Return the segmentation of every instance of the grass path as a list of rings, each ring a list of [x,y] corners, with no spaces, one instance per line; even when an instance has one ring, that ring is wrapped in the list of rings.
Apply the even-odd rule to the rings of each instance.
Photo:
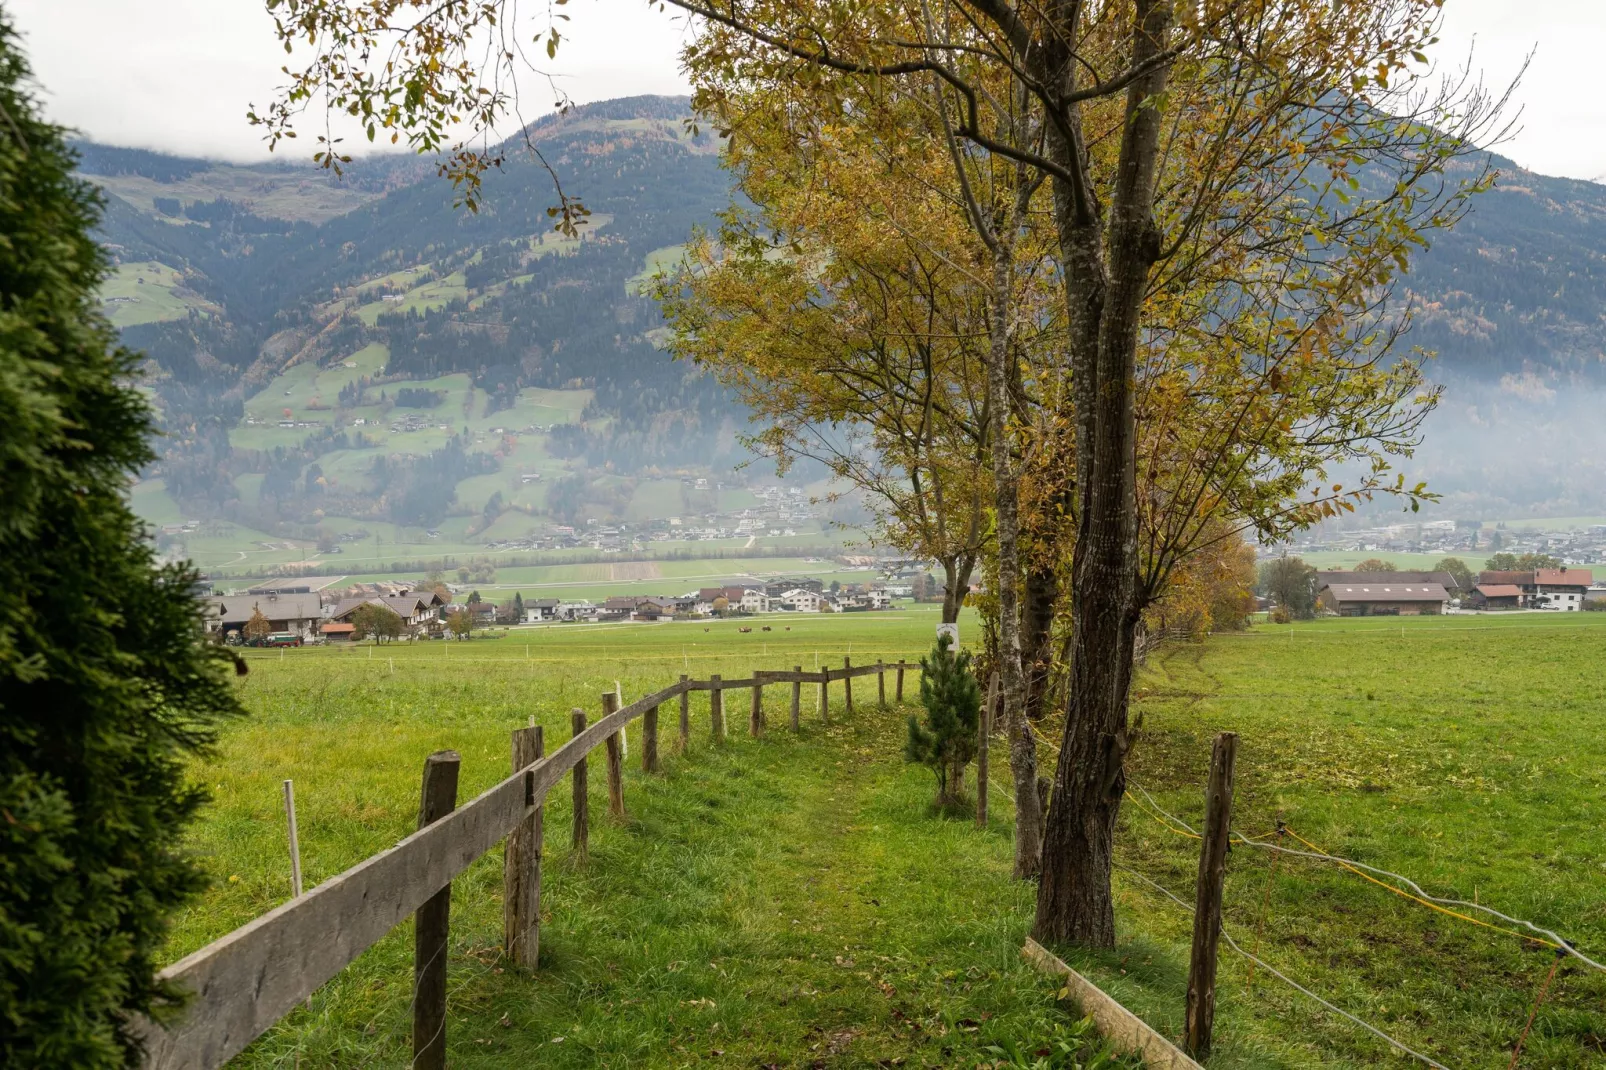
[[[449,1042],[452,1066],[632,1067],[705,1065],[754,1067],[992,1066],[991,1045],[1034,1052],[1082,1049],[1087,1027],[1058,1009],[1053,984],[1019,960],[1032,892],[1010,882],[1007,827],[977,830],[971,820],[940,818],[929,813],[930,775],[901,762],[902,715],[862,706],[852,720],[791,735],[782,726],[760,743],[734,737],[718,748],[699,735],[689,756],[670,758],[666,776],[627,776],[628,822],[608,821],[603,797],[592,799],[591,858],[581,867],[568,854],[568,814],[558,798],[549,809],[541,971],[530,977],[504,965],[499,956],[500,856],[488,856],[454,884]],[[361,959],[241,1058],[250,1066],[407,1065],[410,935],[404,926]],[[1095,1060],[1043,1065],[1114,1065]],[[600,796],[601,766],[590,779]]]

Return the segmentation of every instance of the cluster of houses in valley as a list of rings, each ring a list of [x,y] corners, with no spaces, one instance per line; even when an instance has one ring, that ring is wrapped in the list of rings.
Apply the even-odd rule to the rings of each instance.
[[[735,585],[705,588],[677,596],[626,595],[608,598],[600,604],[582,600],[537,599],[524,602],[526,622],[565,621],[651,621],[778,613],[856,612],[891,609],[892,593],[884,585],[868,584],[829,589],[816,579],[790,579],[765,585]]]
[[[380,606],[398,615],[404,636],[418,637],[443,635],[448,614],[462,609],[476,625],[509,622],[506,603],[500,607],[490,601],[451,603],[435,590],[413,588],[404,584],[376,583],[337,593],[315,591],[308,586],[266,585],[242,593],[209,597],[206,623],[208,631],[235,643],[244,639],[247,625],[260,612],[271,634],[288,642],[347,641],[356,637],[358,612],[365,606]],[[891,609],[892,592],[881,583],[828,587],[817,579],[795,578],[763,585],[736,585],[704,588],[679,596],[630,595],[608,598],[602,603],[554,598],[522,599],[522,623],[616,621],[651,621],[778,613],[856,612]]]
[[[1463,589],[1453,574],[1442,572],[1403,571],[1389,572],[1356,572],[1326,571],[1317,573],[1317,601],[1322,611],[1341,616],[1437,615],[1455,609],[1474,611],[1507,610],[1580,611],[1592,600],[1606,601],[1606,584],[1596,584],[1590,569],[1563,568],[1522,571],[1483,571],[1469,589]]]

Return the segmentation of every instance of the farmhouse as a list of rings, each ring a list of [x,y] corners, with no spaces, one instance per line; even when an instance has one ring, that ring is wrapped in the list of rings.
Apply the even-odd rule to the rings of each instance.
[[[1491,587],[1516,588],[1518,592],[1516,607],[1554,611],[1578,611],[1582,609],[1593,581],[1592,570],[1563,568],[1528,571],[1487,571],[1480,573],[1478,588]],[[1509,591],[1501,595],[1502,600],[1510,597]]]
[[[1496,609],[1519,609],[1523,594],[1522,588],[1515,584],[1478,583],[1468,597],[1468,605],[1472,608],[1483,610]]]
[[[743,613],[766,613],[770,611],[770,599],[764,590],[756,588],[748,588],[743,591],[738,604]]]
[[[320,595],[314,594],[282,594],[272,593],[223,596],[210,599],[207,620],[207,630],[226,634],[243,631],[245,625],[259,609],[267,621],[272,632],[293,634],[304,639],[314,637],[323,618]]]
[[[1356,584],[1330,584],[1319,592],[1319,601],[1325,610],[1343,616],[1437,615],[1444,612],[1451,597],[1443,585],[1436,583],[1368,582]]]
[[[1588,589],[1593,583],[1593,572],[1588,569],[1563,569],[1539,569],[1534,574],[1534,604],[1536,608],[1558,611],[1578,611],[1582,609]]]
[[[821,592],[801,588],[786,591],[780,598],[779,607],[782,611],[799,612],[821,612],[823,601]]]
[[[557,620],[561,603],[559,599],[553,598],[545,598],[524,601],[525,622],[530,623]]]
[[[355,634],[355,625],[351,623],[331,621],[323,624],[318,631],[327,640],[333,642],[344,642],[351,641]]]

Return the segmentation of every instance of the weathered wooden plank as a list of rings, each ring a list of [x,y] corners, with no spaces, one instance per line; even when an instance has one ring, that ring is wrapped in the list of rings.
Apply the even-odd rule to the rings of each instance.
[[[540,805],[548,792],[610,733],[651,708],[682,693],[680,684],[641,699],[584,730],[549,757],[520,771],[453,812],[337,876],[173,964],[159,975],[195,996],[184,1017],[171,1031],[152,1025],[146,1026],[147,1066],[164,1070],[213,1070],[238,1053],[500,841]]]
[[[844,694],[844,704],[846,712],[850,715],[854,712],[852,681],[855,676],[863,675],[862,671],[858,672],[853,671],[850,657],[844,656],[844,668],[841,674],[843,682]]]
[[[1234,769],[1238,734],[1222,731],[1214,740],[1206,800],[1206,810],[1196,888],[1196,904],[1185,1012],[1185,1047],[1197,1059],[1207,1058],[1212,1045],[1216,997],[1216,979],[1222,919],[1223,884],[1228,852],[1234,788]]]
[[[606,737],[606,769],[610,816],[616,819],[623,819],[625,815],[623,788],[623,758],[620,729],[616,729]],[[603,721],[618,711],[618,696],[614,691],[602,693]]]
[[[715,742],[723,741],[725,734],[722,683],[719,674],[711,675],[710,704],[711,734]]]
[[[803,682],[800,678],[802,674],[801,666],[796,666],[793,673],[790,714],[791,728],[795,732],[800,730],[801,688]]]
[[[751,702],[749,724],[750,735],[755,738],[763,735],[765,727],[763,704],[763,682],[762,674],[755,674],[755,684],[751,690]]]
[[[679,697],[679,753],[685,753],[690,748],[690,683],[686,674],[681,674],[680,683],[683,689]]]
[[[404,840],[162,970],[160,977],[195,995],[182,1022],[169,1031],[152,1026],[148,1032],[148,1066],[171,1070],[210,1070],[225,1063],[409,915],[509,833],[526,814],[524,777],[512,777]]]
[[[571,801],[572,824],[571,831],[571,853],[582,861],[588,853],[589,829],[589,768],[585,758],[591,747],[583,747],[572,770]],[[571,729],[573,733],[571,744],[582,739],[587,731],[587,718],[583,709],[575,708],[571,710]]]
[[[450,921],[451,885],[449,880],[418,908],[415,917],[415,942],[412,1044],[414,1056],[411,1066],[423,1070],[446,1070],[446,1053],[448,950]],[[425,761],[418,824],[421,829],[439,820],[455,808],[461,758],[456,751],[441,751],[429,755]]]
[[[504,850],[504,951],[517,965],[532,969],[537,966],[539,957],[539,929],[544,808],[536,805],[509,835]],[[539,725],[515,730],[512,735],[511,762],[514,775],[522,774],[544,755],[544,731]],[[525,778],[533,786],[533,772]]]
[[[656,773],[659,769],[658,746],[658,707],[654,706],[644,712],[642,720],[643,726],[642,767],[644,773]]]
[[[1092,1018],[1100,1033],[1119,1051],[1139,1054],[1149,1070],[1204,1070],[1199,1065],[1141,1019],[1029,937],[1023,948],[1023,956],[1042,971],[1063,978],[1071,1000],[1085,1016]]]

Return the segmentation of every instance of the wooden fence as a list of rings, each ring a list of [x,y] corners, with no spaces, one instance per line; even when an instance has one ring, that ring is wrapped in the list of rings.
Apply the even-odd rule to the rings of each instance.
[[[876,675],[879,701],[886,703],[887,672],[895,672],[895,700],[903,699],[906,662],[853,666],[846,660],[842,669],[759,671],[747,679],[687,679],[616,710],[615,695],[605,694],[603,717],[589,725],[582,710],[572,712],[573,738],[544,758],[542,728],[519,729],[513,733],[513,774],[460,808],[455,806],[459,756],[452,750],[426,758],[418,830],[391,848],[369,858],[166,968],[159,976],[191,995],[182,1018],[169,1028],[144,1023],[149,1070],[208,1070],[226,1063],[410,915],[415,913],[414,1067],[436,1068],[445,1066],[446,967],[451,881],[504,839],[505,951],[519,965],[534,966],[538,957],[543,800],[565,775],[572,773],[574,804],[572,846],[584,852],[588,837],[587,755],[600,744],[607,747],[610,811],[623,813],[621,730],[638,718],[643,719],[642,763],[648,773],[659,769],[658,710],[678,697],[681,748],[690,743],[690,692],[708,690],[712,735],[724,738],[724,692],[750,689],[749,732],[756,737],[766,731],[763,688],[791,683],[790,727],[799,728],[802,686],[818,684],[820,716],[830,721],[830,683],[841,682],[845,710],[853,712],[853,679]]]

